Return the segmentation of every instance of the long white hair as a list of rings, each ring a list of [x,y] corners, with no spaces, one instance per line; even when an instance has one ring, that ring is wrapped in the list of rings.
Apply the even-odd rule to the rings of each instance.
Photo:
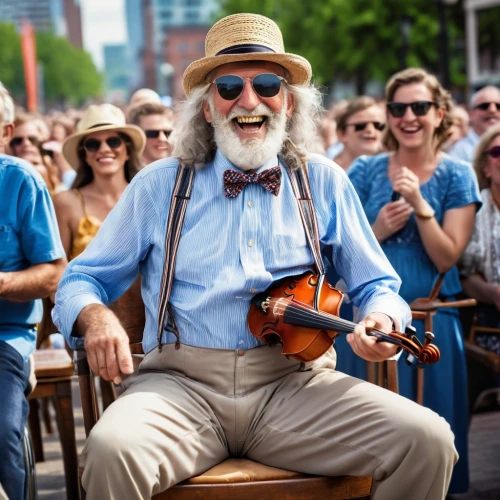
[[[209,99],[210,84],[206,84],[195,89],[183,104],[171,139],[174,145],[173,156],[178,158],[183,165],[201,168],[215,157],[216,146],[214,139],[214,130],[211,124],[207,122],[203,114],[203,102]],[[306,86],[293,85],[283,82],[285,97],[290,93],[294,99],[294,108],[293,113],[286,126],[286,131],[280,153],[289,167],[293,169],[297,168],[308,159],[308,151],[314,150],[317,140],[318,129],[323,110],[321,93],[314,85]]]

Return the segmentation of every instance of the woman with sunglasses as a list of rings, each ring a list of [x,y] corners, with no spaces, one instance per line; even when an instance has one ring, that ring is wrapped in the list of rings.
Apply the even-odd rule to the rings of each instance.
[[[435,77],[422,69],[410,68],[394,75],[386,86],[388,130],[383,140],[388,152],[377,156],[357,158],[347,174],[357,190],[372,228],[386,255],[402,280],[400,295],[409,303],[418,298],[428,296],[439,273],[446,273],[440,296],[444,300],[452,299],[461,290],[456,264],[470,238],[476,212],[481,203],[476,180],[471,168],[465,163],[452,159],[440,151],[440,147],[448,138],[452,123],[450,115],[451,97],[441,86]],[[454,432],[460,459],[455,467],[450,489],[452,493],[465,492],[468,487],[467,433],[468,419],[466,366],[460,320],[456,309],[442,309],[434,317],[433,329],[436,335],[436,344],[443,354],[440,362],[425,369],[424,384],[424,404],[446,419]],[[416,399],[417,373],[400,362],[399,367],[400,394],[411,399]],[[418,334],[422,338],[424,326],[422,321],[414,321]]]
[[[500,328],[500,124],[489,129],[481,138],[477,148],[474,163],[474,169],[478,178],[483,206],[476,219],[472,237],[460,260],[459,267],[462,278],[462,283],[465,293],[479,302],[476,313],[477,323],[482,326]],[[491,334],[476,338],[477,343],[482,343],[484,347],[500,354],[500,336]],[[475,398],[471,395],[470,407],[473,407]],[[471,384],[472,389],[478,384]]]
[[[126,125],[124,116],[121,110],[109,104],[90,106],[85,112],[77,127],[77,132],[68,137],[63,144],[63,155],[70,165],[76,170],[77,174],[71,190],[57,195],[54,200],[61,238],[69,260],[81,254],[97,232],[102,222],[114,206],[129,183],[140,168],[140,156],[144,147],[145,140],[143,132],[136,126]]]
[[[373,98],[366,96],[361,96],[351,100],[344,111],[337,118],[337,135],[340,141],[344,146],[342,152],[333,160],[345,170],[347,170],[355,159],[362,155],[374,155],[382,151],[382,132],[385,127],[385,118],[383,110]]]

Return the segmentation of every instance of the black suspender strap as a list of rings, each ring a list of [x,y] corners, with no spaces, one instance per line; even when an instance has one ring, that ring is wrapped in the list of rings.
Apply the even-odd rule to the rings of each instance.
[[[188,200],[190,199],[194,178],[195,171],[194,167],[187,167],[183,165],[179,165],[177,173],[176,180],[172,194],[167,225],[165,241],[165,257],[162,275],[159,300],[158,333],[157,332],[158,347],[161,353],[162,345],[161,343],[163,331],[167,329],[167,323],[169,318],[176,340],[176,350],[180,347],[179,333],[170,307],[169,300],[171,293],[175,268],[175,262]]]

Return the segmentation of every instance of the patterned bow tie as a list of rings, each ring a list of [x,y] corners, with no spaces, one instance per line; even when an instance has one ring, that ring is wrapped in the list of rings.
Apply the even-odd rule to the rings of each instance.
[[[248,174],[239,172],[232,170],[226,170],[223,175],[224,187],[224,193],[227,198],[234,198],[240,194],[247,184],[252,183],[259,183],[268,191],[277,197],[280,189],[282,173],[280,167],[276,166],[259,174],[254,173]]]

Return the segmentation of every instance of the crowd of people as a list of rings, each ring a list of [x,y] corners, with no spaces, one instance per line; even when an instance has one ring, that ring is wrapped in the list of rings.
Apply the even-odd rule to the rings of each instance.
[[[345,446],[339,456],[324,444],[342,431],[331,423],[322,442],[312,440],[316,449],[300,456],[293,426],[269,398],[266,412],[251,417],[266,422],[265,429],[247,427],[253,438],[228,435],[223,418],[199,402],[203,399],[216,407],[224,403],[207,394],[221,382],[204,373],[220,363],[221,375],[234,361],[235,346],[256,357],[261,343],[249,340],[245,319],[251,297],[279,279],[314,267],[285,168],[307,163],[320,240],[331,283],[345,293],[343,315],[363,324],[403,330],[410,317],[409,302],[428,296],[438,276],[444,275],[439,299],[452,302],[462,291],[479,302],[476,318],[487,326],[500,327],[500,89],[488,85],[473,94],[468,107],[454,103],[437,78],[423,69],[409,68],[390,77],[383,100],[363,95],[337,102],[323,111],[319,91],[311,85],[308,62],[277,50],[260,58],[243,54],[206,57],[187,69],[183,80],[188,100],[176,110],[163,105],[154,90],[139,89],[126,107],[96,103],[84,109],[33,114],[16,107],[6,88],[0,86],[0,350],[0,481],[10,499],[21,498],[24,473],[20,443],[26,421],[31,355],[43,297],[45,309],[54,307],[53,318],[71,348],[86,347],[93,372],[118,384],[127,379],[125,395],[109,408],[86,443],[83,485],[90,499],[111,491],[144,498],[218,462],[228,454],[243,454],[271,465],[317,474],[370,474],[378,480],[375,498],[404,498],[390,493],[417,460],[429,461],[433,476],[417,488],[410,480],[407,498],[439,498],[468,490],[467,434],[468,428],[467,378],[463,330],[457,309],[439,309],[433,321],[441,361],[425,369],[424,406],[444,418],[452,430],[459,459],[449,477],[454,460],[446,428],[432,413],[421,413],[404,401],[377,393],[381,423],[379,436],[361,426],[363,414],[353,415],[346,400],[333,389],[337,372],[366,380],[366,360],[381,361],[396,352],[373,344],[363,331],[336,340],[336,370],[333,358],[308,368],[264,354],[266,361],[277,366],[264,385],[283,396],[299,425],[308,421],[302,408],[309,397],[360,430],[356,440],[341,433]],[[186,430],[199,421],[221,418],[221,429],[197,431],[202,447],[211,448],[210,454],[197,462],[198,470],[181,464],[193,459],[194,447],[187,446],[169,463],[156,457],[171,445],[166,435],[140,434],[158,445],[139,452],[148,467],[124,459],[119,433],[136,424],[136,394],[151,387],[162,397],[187,408],[187,415],[177,414],[163,402],[154,407]],[[157,337],[156,320],[168,210],[178,164],[198,167],[187,219],[182,232],[171,299],[181,340],[183,358],[167,349],[172,361],[166,361],[156,343],[177,347],[178,333],[171,325]],[[115,318],[103,307],[125,293],[137,293],[141,286],[146,310],[145,351],[149,376],[135,378],[123,346],[126,341]],[[437,428],[428,435],[440,440],[444,454],[431,457],[430,447],[411,452],[396,446],[401,437],[387,419],[389,411],[401,419],[429,420]],[[241,174],[246,191],[233,202],[218,187],[224,169]],[[409,400],[416,399],[416,372],[399,361],[400,394]],[[259,186],[261,172],[282,166],[276,198]],[[328,381],[333,384],[327,400],[307,389],[314,379]],[[156,412],[139,404],[150,427],[166,425]],[[351,386],[364,405],[374,395],[363,385]],[[162,378],[165,388],[159,388],[153,372],[182,372],[182,377]],[[212,28],[213,43],[227,43],[220,23]],[[273,386],[281,376],[300,372],[302,379]],[[488,349],[499,351],[498,336],[483,339]],[[123,471],[131,467],[141,479],[125,480]],[[424,333],[423,322],[413,320],[420,338]],[[367,453],[373,453],[374,468],[366,468]],[[102,347],[106,334],[116,348]],[[251,394],[262,389],[247,380]],[[191,379],[202,380],[203,390],[195,388]],[[262,32],[277,30],[269,20]],[[223,301],[229,305],[221,314],[217,305]],[[103,442],[113,442],[115,450],[104,449]],[[237,15],[225,19],[241,23]],[[219,328],[215,341],[209,333]]]

